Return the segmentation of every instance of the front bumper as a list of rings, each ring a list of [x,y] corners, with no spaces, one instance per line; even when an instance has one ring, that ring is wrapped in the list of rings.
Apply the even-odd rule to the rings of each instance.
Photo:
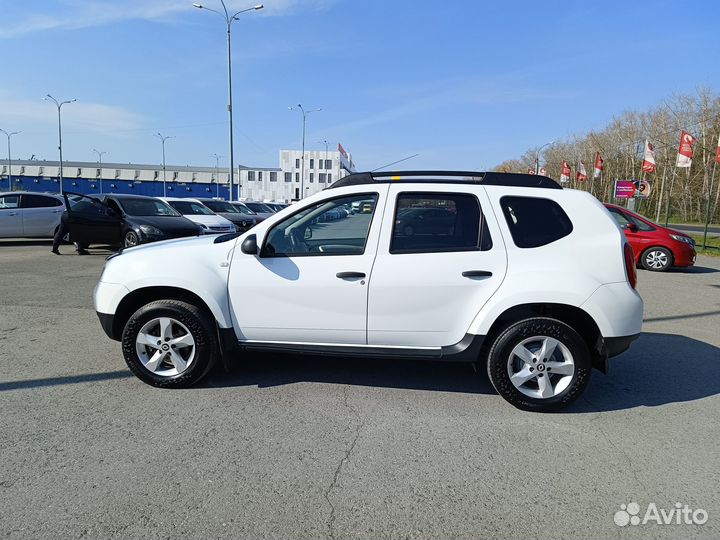
[[[681,267],[688,267],[694,265],[696,258],[696,252],[694,246],[681,242],[677,242],[677,245],[673,247],[674,266]]]
[[[101,326],[108,337],[114,340],[119,340],[119,336],[116,336],[113,329],[114,327],[114,315],[105,313],[97,312],[98,317],[100,321]]]

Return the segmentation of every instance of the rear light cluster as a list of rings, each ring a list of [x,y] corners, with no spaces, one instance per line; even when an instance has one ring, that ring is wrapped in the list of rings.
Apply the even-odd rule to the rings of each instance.
[[[637,273],[634,253],[632,248],[629,243],[624,243],[624,258],[627,277],[628,281],[633,289],[637,288],[636,287],[637,281]]]

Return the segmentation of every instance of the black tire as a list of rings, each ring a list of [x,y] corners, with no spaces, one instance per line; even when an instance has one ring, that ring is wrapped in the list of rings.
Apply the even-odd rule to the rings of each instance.
[[[650,271],[660,272],[667,271],[674,263],[674,258],[671,251],[662,247],[651,247],[646,250],[643,253],[640,260],[643,268]]]
[[[150,303],[137,310],[126,323],[122,335],[122,349],[125,360],[129,368],[139,379],[152,386],[168,388],[186,388],[200,381],[212,368],[219,354],[216,332],[212,318],[194,304],[176,300],[158,300]],[[139,357],[136,348],[136,338],[145,324],[158,317],[167,317],[184,325],[194,340],[195,352],[192,360],[185,371],[173,376],[160,376],[145,367]]]
[[[488,353],[487,366],[488,375],[493,386],[504,399],[519,409],[534,412],[549,412],[559,410],[577,399],[589,383],[592,366],[589,350],[583,338],[570,326],[558,320],[549,318],[531,318],[514,323],[501,332],[493,342]],[[547,336],[555,339],[565,346],[572,356],[574,363],[574,372],[568,386],[555,396],[546,398],[534,398],[523,393],[511,382],[508,367],[512,353],[516,346],[525,340],[538,336]],[[557,381],[557,374],[552,375]]]
[[[123,239],[123,247],[133,247],[139,245],[140,243],[137,233],[131,230],[129,230],[124,234]]]

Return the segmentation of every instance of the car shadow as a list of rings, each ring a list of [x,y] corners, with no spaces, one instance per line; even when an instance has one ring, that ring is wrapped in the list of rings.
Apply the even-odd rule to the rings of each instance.
[[[720,394],[720,379],[714,376],[720,364],[720,348],[685,336],[659,333],[643,333],[629,351],[610,361],[610,371],[606,376],[594,370],[589,386],[582,397],[562,412],[575,414],[604,412],[641,407],[650,407],[698,400]],[[254,353],[244,357],[239,357],[229,374],[217,369],[201,387],[257,386],[261,388],[308,382],[313,382],[389,388],[482,394],[496,394],[483,368],[479,367],[476,374],[471,364],[409,360],[349,359],[265,353]]]
[[[698,266],[693,266],[689,267],[672,267],[665,272],[673,273],[694,274],[700,274],[715,273],[720,272],[720,269]]]

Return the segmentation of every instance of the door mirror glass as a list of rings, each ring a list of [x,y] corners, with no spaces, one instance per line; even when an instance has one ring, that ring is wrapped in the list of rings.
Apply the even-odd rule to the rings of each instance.
[[[636,233],[638,230],[638,228],[636,224],[631,222],[626,225],[626,229],[630,231],[631,232]]]
[[[311,227],[308,226],[305,230],[304,233],[304,239],[307,240],[312,239],[313,235],[313,231]]]
[[[258,249],[257,238],[254,234],[249,236],[243,241],[241,245],[241,249],[242,253],[250,255],[258,255]]]

